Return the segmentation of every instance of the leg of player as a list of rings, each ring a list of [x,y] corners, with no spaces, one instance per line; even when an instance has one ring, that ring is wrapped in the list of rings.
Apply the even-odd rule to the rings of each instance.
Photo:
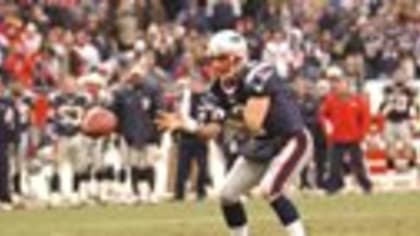
[[[286,230],[290,236],[302,236],[306,235],[305,232],[303,224],[301,220],[297,209],[293,203],[286,197],[282,195],[281,196],[272,201],[271,202],[271,206],[276,213],[279,218],[281,222],[286,228]]]
[[[297,210],[293,203],[283,194],[283,188],[286,182],[295,176],[296,176],[309,160],[312,155],[313,149],[312,138],[308,132],[304,131],[291,138],[282,149],[280,153],[271,163],[261,183],[262,190],[269,201],[272,208],[276,214],[290,236],[306,236],[304,227]]]
[[[230,230],[232,236],[249,236],[248,227],[246,214],[242,203],[241,202],[241,195],[245,193],[258,183],[265,171],[266,166],[259,163],[250,162],[241,156],[234,165],[232,169],[229,173],[221,192],[221,198],[222,210],[225,221]]]
[[[173,144],[172,134],[169,132],[165,132],[162,136],[161,142],[159,147],[160,157],[155,163],[155,173],[156,185],[153,193],[155,200],[159,202],[159,201],[164,199],[167,195],[168,191],[167,189],[168,183],[169,168],[168,167],[169,159],[170,161],[171,148]]]
[[[225,166],[225,160],[226,160],[221,149],[216,143],[216,141],[212,140],[210,140],[207,147],[208,151],[208,162],[210,175],[212,179],[211,178],[212,184],[212,188],[211,195],[218,195],[222,189],[225,178],[227,172]]]

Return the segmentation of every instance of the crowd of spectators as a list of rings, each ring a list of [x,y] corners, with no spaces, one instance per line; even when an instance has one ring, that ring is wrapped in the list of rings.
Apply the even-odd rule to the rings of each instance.
[[[398,77],[398,81],[407,86],[420,76],[420,4],[413,0],[340,0],[322,1],[300,0],[175,0],[169,1],[149,0],[1,0],[0,5],[0,80],[3,88],[0,95],[24,102],[27,94],[31,101],[28,109],[19,109],[20,125],[22,130],[31,130],[31,136],[21,155],[30,155],[34,154],[40,134],[48,133],[49,111],[48,96],[63,87],[69,79],[77,82],[78,90],[94,83],[106,92],[124,82],[124,78],[133,71],[133,65],[141,64],[140,73],[149,81],[153,81],[165,91],[164,107],[171,107],[173,98],[179,96],[179,81],[207,81],[212,75],[206,66],[205,49],[208,38],[214,31],[230,28],[242,33],[248,41],[251,59],[267,61],[274,64],[281,75],[296,86],[302,101],[302,109],[316,142],[316,186],[335,191],[342,182],[339,177],[341,170],[331,172],[329,181],[324,180],[328,172],[326,164],[328,149],[336,146],[335,152],[343,152],[339,134],[333,135],[343,125],[339,122],[350,122],[350,135],[356,131],[354,139],[350,137],[351,143],[359,146],[369,131],[369,124],[364,121],[359,125],[359,113],[349,108],[350,116],[355,112],[356,117],[335,121],[328,120],[335,111],[325,109],[336,109],[337,105],[324,97],[330,96],[330,88],[340,88],[340,81],[345,80],[351,92],[357,94],[361,109],[368,109],[367,95],[363,93],[364,83],[369,80],[386,80]],[[370,183],[363,170],[362,160],[353,160],[357,163],[356,174],[368,193],[371,189]],[[308,167],[303,182],[311,186]],[[414,107],[409,118],[419,115],[418,109]],[[410,104],[415,107],[414,97]],[[334,167],[342,164],[334,162]],[[323,113],[318,115],[321,106]]]

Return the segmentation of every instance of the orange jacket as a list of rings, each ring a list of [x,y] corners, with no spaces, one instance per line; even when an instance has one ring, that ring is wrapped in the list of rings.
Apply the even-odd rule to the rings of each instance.
[[[329,131],[327,134],[333,143],[346,143],[359,142],[363,140],[368,131],[370,123],[370,109],[368,103],[368,99],[359,95],[352,95],[346,98],[345,99],[334,93],[330,93],[324,100],[320,108],[320,119],[324,126],[330,126]]]

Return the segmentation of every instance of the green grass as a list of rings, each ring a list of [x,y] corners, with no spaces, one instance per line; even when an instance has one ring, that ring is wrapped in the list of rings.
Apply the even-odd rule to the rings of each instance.
[[[228,235],[225,228],[216,202],[208,202],[207,203],[165,204],[154,206],[124,207],[94,207],[82,209],[67,209],[18,211],[7,213],[0,212],[0,236],[105,236],[221,236]],[[296,200],[307,223],[310,236],[420,236],[420,196],[417,192],[410,194],[402,194],[363,196],[316,197],[300,197]],[[253,236],[268,236],[285,235],[269,208],[261,201],[251,201],[247,203]]]

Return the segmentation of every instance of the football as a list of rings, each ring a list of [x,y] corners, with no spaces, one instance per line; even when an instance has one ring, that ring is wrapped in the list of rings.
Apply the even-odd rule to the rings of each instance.
[[[81,129],[84,134],[88,136],[96,138],[99,137],[106,136],[114,132],[117,127],[118,122],[116,115],[107,109],[102,107],[93,107],[87,111],[82,122]]]

